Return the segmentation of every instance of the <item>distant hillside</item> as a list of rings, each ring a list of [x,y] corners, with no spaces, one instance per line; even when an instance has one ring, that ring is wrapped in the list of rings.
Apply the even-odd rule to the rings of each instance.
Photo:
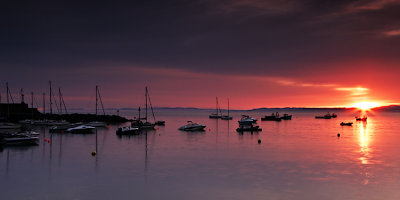
[[[375,108],[372,110],[379,111],[385,111],[396,112],[400,112],[400,106],[398,105],[392,105],[388,106],[384,106]]]
[[[287,107],[285,108],[258,108],[250,110],[252,111],[260,111],[277,110],[322,110],[333,111],[337,111],[346,110],[350,108],[309,108],[293,107]]]

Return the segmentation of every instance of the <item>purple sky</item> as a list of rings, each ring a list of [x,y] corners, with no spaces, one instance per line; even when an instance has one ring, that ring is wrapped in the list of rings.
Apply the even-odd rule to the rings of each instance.
[[[143,104],[144,86],[149,86],[153,101],[156,106],[213,108],[216,95],[224,102],[229,96],[232,108],[245,109],[259,107],[312,106],[345,106],[361,101],[374,101],[387,104],[400,102],[400,96],[398,92],[400,65],[400,0],[368,1],[347,1],[235,0],[227,1],[199,0],[194,1],[151,1],[102,3],[97,1],[56,1],[51,3],[38,1],[14,1],[3,3],[0,9],[0,21],[2,28],[0,39],[1,92],[4,100],[5,84],[7,80],[15,96],[20,88],[36,94],[47,93],[48,81],[52,80],[55,88],[62,87],[67,106],[90,108],[94,100],[94,89],[96,84],[100,86],[104,102],[106,107],[136,107]]]

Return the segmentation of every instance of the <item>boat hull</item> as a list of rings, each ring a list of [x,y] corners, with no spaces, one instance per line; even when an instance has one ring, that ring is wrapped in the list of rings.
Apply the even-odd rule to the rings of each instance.
[[[343,122],[339,124],[342,126],[352,126],[353,123],[352,122],[346,123]]]
[[[224,120],[232,120],[232,117],[230,116],[222,116],[221,119]]]
[[[119,135],[137,135],[139,134],[139,130],[138,128],[126,127],[122,127],[124,128],[119,128],[116,130],[116,134]]]

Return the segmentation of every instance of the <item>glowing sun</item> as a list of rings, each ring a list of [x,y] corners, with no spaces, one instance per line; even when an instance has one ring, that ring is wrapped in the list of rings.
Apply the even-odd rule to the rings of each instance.
[[[360,102],[353,104],[352,108],[353,107],[356,108],[363,110],[369,110],[373,108],[379,107],[380,105],[379,103],[375,102]]]

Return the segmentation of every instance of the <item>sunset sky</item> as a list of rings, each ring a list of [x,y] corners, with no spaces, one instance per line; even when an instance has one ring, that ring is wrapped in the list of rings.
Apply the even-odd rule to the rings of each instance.
[[[223,109],[229,96],[232,109],[247,109],[263,107],[325,107],[348,106],[361,101],[377,102],[382,105],[400,103],[399,83],[400,63],[400,0],[334,1],[262,0],[233,0],[151,1],[120,3],[113,1],[107,4],[96,1],[58,1],[43,3],[39,1],[9,1],[0,5],[0,64],[1,68],[0,79],[1,103],[5,102],[5,82],[9,82],[14,98],[18,99],[18,91],[23,87],[26,94],[32,91],[36,94],[48,93],[48,81],[52,79],[55,90],[61,87],[68,108],[93,108],[95,96],[95,85],[99,85],[105,107],[114,108],[141,106],[144,102],[144,87],[148,86],[154,107],[186,107],[215,108],[215,96],[220,97],[220,103]],[[37,101],[41,103],[41,96],[37,96]]]

